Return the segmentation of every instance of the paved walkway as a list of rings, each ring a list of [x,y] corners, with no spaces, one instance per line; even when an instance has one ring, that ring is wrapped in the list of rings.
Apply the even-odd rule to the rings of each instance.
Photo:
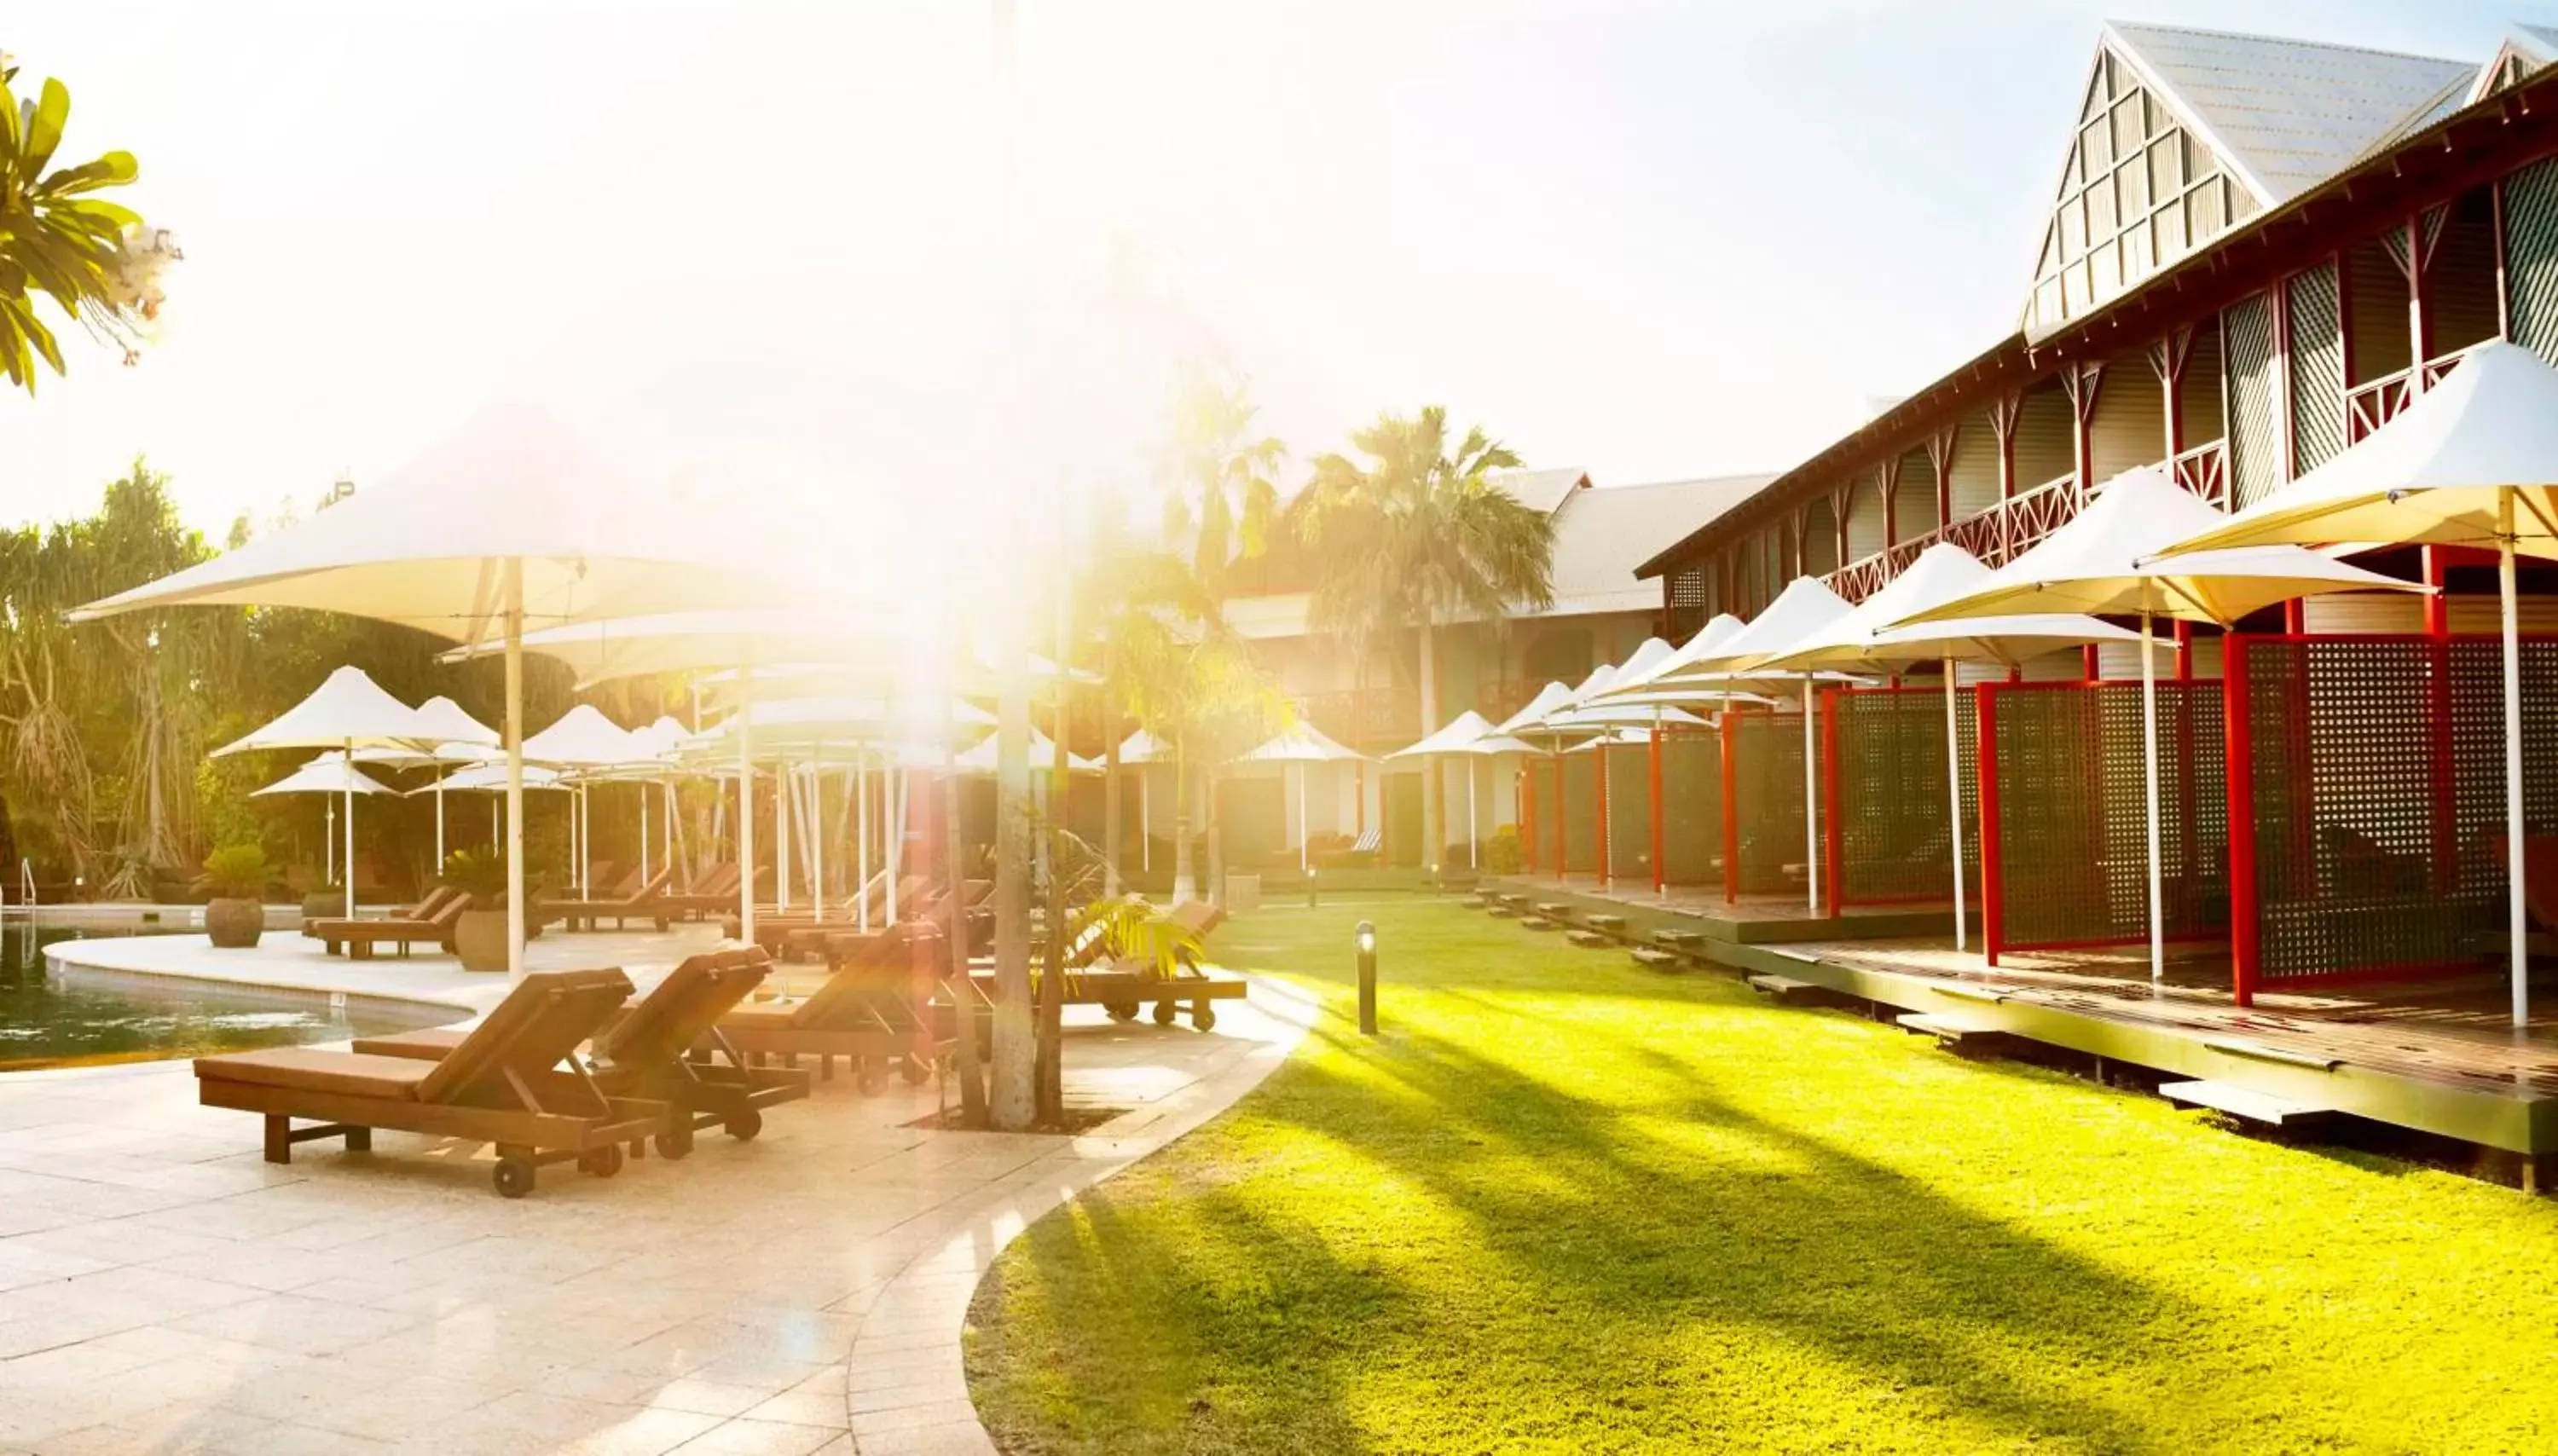
[[[1312,1008],[1285,988],[1256,982],[1251,1000],[1220,1014],[1215,1034],[1076,1017],[1068,1032],[1069,1100],[1134,1109],[1080,1138],[927,1131],[907,1125],[935,1111],[932,1087],[862,1097],[840,1077],[805,1104],[776,1109],[752,1144],[710,1134],[684,1163],[645,1158],[609,1182],[550,1167],[532,1197],[508,1203],[490,1191],[487,1148],[382,1132],[370,1157],[308,1143],[288,1168],[261,1162],[254,1117],[199,1107],[184,1063],[0,1076],[0,1453],[629,1453],[991,1452],[967,1396],[960,1344],[969,1297],[996,1254],[1033,1219],[1230,1106],[1294,1047]]]

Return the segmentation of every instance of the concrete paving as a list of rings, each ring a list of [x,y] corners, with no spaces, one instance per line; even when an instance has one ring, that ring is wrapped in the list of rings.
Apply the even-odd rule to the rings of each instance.
[[[190,1068],[173,1062],[0,1076],[0,1453],[257,1452],[905,1453],[992,1451],[966,1392],[960,1345],[970,1295],[1001,1248],[1045,1212],[1222,1111],[1284,1059],[1313,1015],[1287,988],[1259,981],[1208,1035],[1069,1011],[1068,1099],[1131,1110],[1079,1137],[939,1131],[910,1125],[937,1110],[935,1087],[864,1095],[839,1075],[806,1103],[775,1109],[753,1143],[708,1134],[688,1160],[641,1159],[608,1181],[556,1167],[520,1202],[493,1194],[488,1147],[384,1131],[368,1156],[306,1143],[286,1168],[261,1161],[254,1116],[198,1107]],[[444,958],[347,963],[287,943],[243,959],[182,936],[55,947],[123,973],[170,974],[226,965],[218,980],[430,1000],[475,1012],[503,992],[503,978],[470,976]],[[537,965],[616,964],[650,981],[708,934],[544,936]]]

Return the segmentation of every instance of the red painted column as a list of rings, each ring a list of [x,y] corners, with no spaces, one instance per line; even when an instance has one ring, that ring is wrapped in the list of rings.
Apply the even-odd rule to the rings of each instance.
[[[1996,753],[1996,707],[1999,695],[1998,685],[1983,683],[1976,688],[1976,747],[1980,758],[1977,770],[1979,810],[1981,822],[1982,923],[1986,965],[1997,967],[2003,939],[2003,887]]]
[[[1569,806],[1564,758],[1559,754],[1553,759],[1554,773],[1555,834],[1554,843],[1554,869],[1559,880],[1568,875],[1567,837]]]
[[[1661,725],[1656,721],[1652,726],[1648,749],[1648,791],[1649,831],[1652,886],[1656,895],[1663,893],[1665,886],[1665,826],[1663,780],[1663,745]]]
[[[2291,635],[2306,635],[2305,610],[2305,598],[2293,598],[2284,602],[2284,633]]]
[[[1609,755],[1611,744],[1604,734],[1593,749],[1594,774],[1595,865],[1599,882],[1605,888],[1613,883],[1613,858],[1610,832]]]
[[[1535,765],[1532,760],[1521,765],[1516,777],[1517,810],[1523,874],[1534,875],[1537,866]]]
[[[2091,683],[2099,680],[2101,675],[2100,647],[2096,644],[2090,643],[2082,646],[2082,680]]]
[[[2175,658],[2175,677],[2179,682],[2191,681],[2193,677],[2194,639],[2194,623],[2180,618],[2174,624]]]
[[[2223,637],[2223,655],[2225,799],[2229,838],[2230,893],[2233,995],[2238,1006],[2251,1006],[2260,965],[2259,910],[2253,792],[2252,735],[2248,704],[2246,638],[2232,632]]]

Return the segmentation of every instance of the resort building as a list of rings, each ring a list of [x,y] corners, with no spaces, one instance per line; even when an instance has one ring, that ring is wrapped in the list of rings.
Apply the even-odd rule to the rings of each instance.
[[[1996,566],[2073,515],[2093,487],[2131,467],[2165,462],[2190,490],[2223,509],[2241,507],[2334,456],[2390,418],[2481,341],[2506,336],[2558,360],[2558,29],[2521,26],[2484,63],[2392,54],[2338,45],[2117,23],[2105,26],[2058,156],[2053,204],[2022,291],[2017,330],[1728,508],[1701,515],[1684,536],[1642,564],[1673,633],[1689,633],[1716,611],[1756,612],[1795,575],[1820,576],[1851,600],[1871,594],[1934,541],[1951,541]],[[2425,610],[2419,599],[2312,598],[2298,614],[2307,629],[2416,630]],[[2484,625],[2493,589],[2449,552],[2423,563],[2374,562],[2450,582],[2449,626]]]
[[[1497,480],[1511,495],[1551,517],[1553,605],[1501,621],[1444,624],[1435,635],[1439,717],[1444,721],[1472,708],[1495,723],[1519,709],[1548,681],[1577,683],[1599,665],[1616,662],[1664,628],[1659,593],[1638,571],[1645,561],[1771,482],[1765,473],[1603,487],[1580,468],[1505,471]],[[1312,563],[1285,530],[1266,556],[1250,564],[1247,593],[1228,603],[1228,617],[1316,729],[1376,759],[1440,726],[1423,724],[1416,643],[1407,631],[1363,661],[1310,625]],[[1372,827],[1380,830],[1379,854],[1387,863],[1421,864],[1425,773],[1417,763],[1319,770],[1306,813],[1314,833],[1356,840]],[[1282,769],[1272,766],[1227,769],[1223,820],[1229,853],[1247,861],[1298,844],[1297,806]],[[1483,839],[1518,819],[1512,774],[1480,767],[1477,821]],[[1453,845],[1466,837],[1466,768],[1447,765],[1448,838]],[[1159,838],[1170,834],[1161,803],[1150,812]]]

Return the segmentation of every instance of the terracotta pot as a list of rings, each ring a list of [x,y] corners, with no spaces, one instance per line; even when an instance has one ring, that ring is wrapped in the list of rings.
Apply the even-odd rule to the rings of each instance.
[[[313,891],[304,896],[301,905],[301,913],[305,921],[344,917],[346,910],[346,903],[343,891]]]
[[[205,924],[211,942],[215,948],[234,949],[253,948],[258,944],[264,927],[263,904],[256,899],[223,897],[212,899],[206,909]]]
[[[454,929],[454,945],[464,969],[471,972],[501,973],[508,969],[507,914],[503,909],[474,908],[465,911],[457,918]]]

